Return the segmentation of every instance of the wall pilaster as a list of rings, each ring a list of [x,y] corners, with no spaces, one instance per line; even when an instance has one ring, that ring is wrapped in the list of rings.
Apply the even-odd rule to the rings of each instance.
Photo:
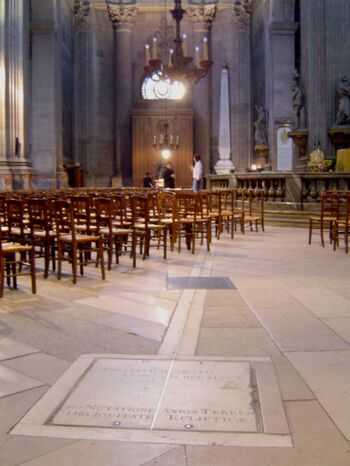
[[[211,123],[212,117],[210,103],[211,71],[208,76],[197,83],[193,86],[194,118],[194,152],[200,154],[202,158],[205,173],[209,173],[213,166],[212,156],[210,153],[210,145]],[[211,25],[215,18],[216,8],[200,6],[202,7],[188,7],[186,11],[193,26],[194,38],[194,44],[202,50],[203,46],[203,39],[207,37],[209,46],[211,45]]]
[[[234,2],[233,13],[233,45],[232,61],[230,76],[231,114],[231,131],[232,161],[237,171],[244,171],[251,161],[250,157],[252,145],[251,112],[251,83],[250,64],[251,60],[250,53],[250,34],[251,12],[251,0],[242,0]]]
[[[132,29],[136,18],[137,12],[136,7],[115,7],[109,6],[109,14],[113,25],[115,44],[115,97],[116,108],[115,117],[115,157],[114,174],[117,179],[117,183],[122,183],[127,186],[132,184],[132,151],[131,146],[132,142],[131,133],[132,81],[131,41]]]

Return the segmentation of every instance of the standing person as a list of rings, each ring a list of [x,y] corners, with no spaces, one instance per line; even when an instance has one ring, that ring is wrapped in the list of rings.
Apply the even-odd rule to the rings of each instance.
[[[199,154],[195,154],[193,160],[194,164],[193,169],[193,191],[195,192],[199,192],[201,187],[201,181],[203,174],[203,167],[201,159],[201,157]]]
[[[143,180],[143,187],[146,188],[153,188],[153,183],[152,179],[149,174],[149,172],[146,172],[144,177]]]
[[[166,166],[166,167],[163,173],[164,185],[165,188],[174,189],[175,187],[175,173],[173,169],[172,163],[169,162]]]

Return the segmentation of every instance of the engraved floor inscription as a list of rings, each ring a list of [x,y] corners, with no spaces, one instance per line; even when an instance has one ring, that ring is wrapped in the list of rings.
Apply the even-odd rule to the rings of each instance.
[[[292,447],[289,430],[272,363],[268,358],[239,358],[199,357],[194,356],[172,360],[168,356],[92,354],[80,356],[12,430],[10,434],[63,438],[126,441],[175,444],[212,445],[261,446]]]
[[[150,429],[183,430],[238,432],[257,432],[257,425],[252,396],[250,366],[249,362],[174,361],[134,360],[102,359],[95,361],[69,395],[54,417],[50,420],[50,424],[57,425],[107,427]]]

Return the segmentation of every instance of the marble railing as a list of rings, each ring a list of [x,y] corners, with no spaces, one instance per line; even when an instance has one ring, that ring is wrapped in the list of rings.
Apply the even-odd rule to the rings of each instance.
[[[210,175],[206,177],[206,184],[207,188],[216,188],[220,189],[227,188],[232,188],[252,190],[258,192],[263,192],[266,201],[288,203],[292,203],[298,206],[307,203],[314,203],[320,200],[322,193],[329,191],[350,191],[350,173],[339,173],[333,172],[321,173],[302,173],[268,172],[254,172],[250,173],[241,173],[226,175]]]

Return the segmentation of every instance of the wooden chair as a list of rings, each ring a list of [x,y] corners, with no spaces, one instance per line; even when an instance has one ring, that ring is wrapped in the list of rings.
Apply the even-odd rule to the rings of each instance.
[[[139,242],[143,260],[149,257],[150,246],[152,240],[156,240],[157,249],[159,248],[161,238],[163,242],[163,258],[166,259],[167,255],[167,234],[165,226],[160,220],[160,216],[156,220],[154,217],[154,202],[152,197],[143,195],[134,195],[130,197],[131,203],[131,211],[132,215],[131,217],[132,229],[137,241]]]
[[[180,225],[179,217],[177,201],[175,194],[168,192],[160,192],[157,197],[158,207],[158,211],[160,218],[161,224],[165,225],[165,234],[169,233],[170,241],[170,246],[172,252],[178,238],[180,240]]]
[[[337,246],[339,246],[339,239],[340,235],[343,235],[345,244],[345,251],[348,255],[349,244],[350,226],[350,193],[345,194],[345,206],[344,217],[334,220],[333,225],[332,233],[333,247],[335,252]]]
[[[55,271],[55,240],[56,234],[53,228],[52,221],[51,201],[41,198],[29,198],[28,201],[29,223],[30,235],[31,243],[36,251],[36,257],[44,257],[44,278],[48,278],[49,265],[51,259],[52,265],[52,270]]]
[[[196,239],[200,236],[202,241],[206,237],[207,246],[207,250],[210,251],[211,235],[211,217],[205,215],[203,209],[203,199],[200,193],[184,192],[176,193],[177,205],[180,226],[179,243],[179,253],[181,249],[181,233],[183,230],[186,241],[187,249],[192,250],[193,255],[195,252]]]
[[[89,261],[90,253],[96,252],[96,266],[100,265],[101,269],[101,276],[103,281],[105,278],[105,274],[103,252],[103,245],[101,236],[95,235],[90,235],[78,232],[76,228],[76,221],[74,217],[74,212],[72,204],[68,201],[63,200],[53,202],[56,229],[57,239],[57,279],[61,280],[62,262],[66,260],[72,265],[73,285],[77,280],[77,266],[80,265],[80,275],[83,275],[83,268]]]
[[[95,199],[96,213],[96,219],[97,233],[101,238],[107,250],[108,258],[108,270],[111,270],[113,251],[115,252],[116,262],[118,264],[123,245],[127,244],[129,235],[131,237],[131,255],[134,259],[136,249],[134,231],[130,227],[129,229],[119,226],[116,222],[122,221],[122,219],[114,217],[115,209],[115,203],[112,198],[104,198],[100,197]],[[136,265],[135,259],[132,265]]]
[[[264,198],[263,191],[250,190],[248,193],[248,210],[244,214],[244,223],[249,224],[251,232],[253,229],[253,224],[255,227],[255,231],[258,232],[259,226],[260,224],[262,231],[264,231]]]
[[[324,231],[327,230],[329,231],[329,235],[330,243],[332,242],[332,235],[333,225],[335,221],[339,219],[339,195],[336,193],[324,193],[321,198],[321,206],[320,215],[314,215],[309,217],[309,239],[308,243],[311,244],[313,231],[316,225],[320,231],[321,243],[324,248]]]
[[[36,292],[35,259],[33,246],[20,244],[11,242],[3,242],[1,227],[0,228],[0,298],[3,297],[5,279],[9,288],[12,282],[13,289],[17,289],[17,277],[20,275],[30,275],[31,279],[31,290],[34,295]],[[28,253],[28,263],[25,258]],[[29,267],[29,272],[24,268]]]

